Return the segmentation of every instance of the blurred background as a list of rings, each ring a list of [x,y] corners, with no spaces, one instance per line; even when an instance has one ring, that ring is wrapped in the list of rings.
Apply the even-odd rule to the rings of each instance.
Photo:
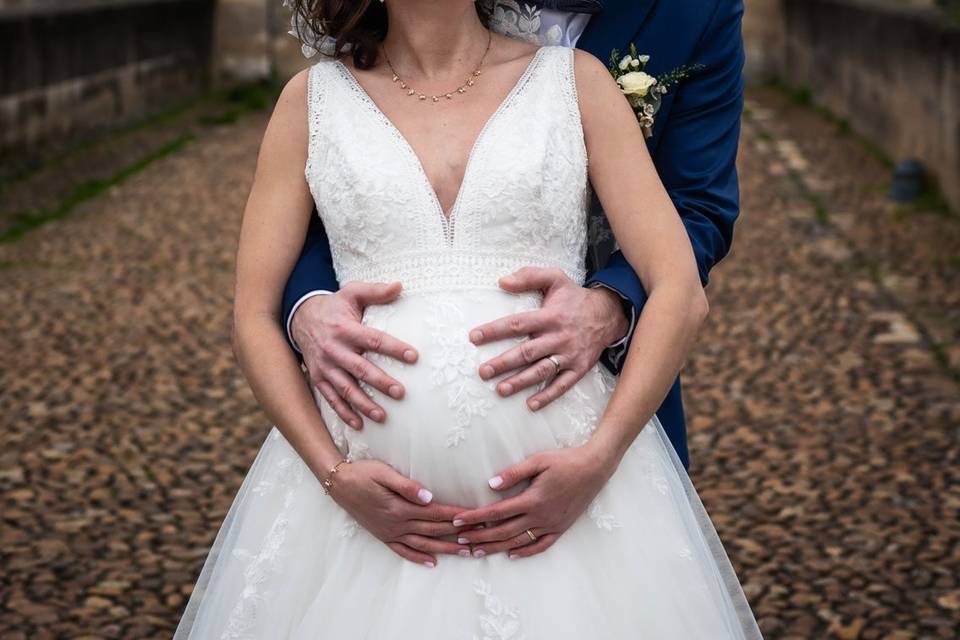
[[[289,31],[289,12],[276,0],[0,0],[0,639],[170,638],[213,536],[269,427],[234,363],[229,336],[236,236],[265,122],[284,80],[308,63]],[[916,639],[960,637],[960,49],[960,0],[747,0],[744,24],[748,84],[739,158],[743,206],[731,255],[711,274],[711,317],[684,375],[694,477],[768,638]]]

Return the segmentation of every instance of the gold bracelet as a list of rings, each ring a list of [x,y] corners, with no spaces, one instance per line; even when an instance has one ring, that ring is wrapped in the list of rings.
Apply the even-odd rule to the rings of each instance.
[[[324,493],[328,495],[330,494],[330,490],[333,486],[332,477],[338,472],[340,467],[345,464],[349,464],[351,461],[347,459],[343,459],[335,465],[329,472],[329,476],[321,481],[324,488]]]

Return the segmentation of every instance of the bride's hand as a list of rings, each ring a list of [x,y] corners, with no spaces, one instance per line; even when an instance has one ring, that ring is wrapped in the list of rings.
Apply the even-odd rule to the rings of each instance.
[[[416,563],[435,567],[437,553],[469,555],[469,546],[441,540],[441,537],[459,534],[465,527],[451,525],[454,515],[463,511],[462,507],[432,503],[433,495],[418,483],[404,476],[385,463],[373,460],[364,460],[341,466],[334,476],[330,496],[363,527],[401,557]]]
[[[579,447],[544,451],[534,455],[520,463],[503,471],[489,481],[490,487],[501,493],[528,479],[530,485],[517,495],[484,507],[456,514],[452,523],[466,528],[486,522],[486,528],[466,530],[459,535],[459,542],[472,545],[474,556],[478,557],[504,551],[512,558],[527,557],[545,551],[568,529],[587,508],[610,477],[616,467],[609,454],[588,443]],[[537,537],[535,541],[527,534],[528,529]]]

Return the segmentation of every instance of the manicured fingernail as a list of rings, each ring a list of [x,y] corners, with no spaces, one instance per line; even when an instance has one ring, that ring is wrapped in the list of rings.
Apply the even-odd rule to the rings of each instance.
[[[458,544],[470,544],[469,540],[465,538],[461,537],[459,537],[457,541],[458,541]]]
[[[462,526],[466,523],[461,519],[457,519],[453,520],[453,526]]]
[[[362,425],[360,421],[355,419],[351,419],[353,420],[350,420],[350,425],[355,429],[360,429]]]
[[[470,551],[467,549],[463,549],[459,551],[458,550],[458,555],[462,557],[470,557],[471,555]]]
[[[422,503],[427,504],[431,502],[433,498],[433,494],[429,491],[425,489],[420,489],[418,492],[418,497]]]
[[[512,394],[514,389],[512,385],[508,383],[500,384],[499,390],[502,396],[508,396]]]
[[[378,409],[376,409],[371,412],[371,418],[378,422],[384,421],[384,415],[382,411]]]
[[[406,362],[411,363],[415,362],[417,358],[417,353],[412,350],[406,350],[403,354],[403,358]]]
[[[516,554],[508,554],[508,558],[511,560],[514,560],[519,558],[520,556]]]
[[[488,482],[489,486],[494,489],[499,488],[504,482],[502,477],[498,475],[492,478]]]
[[[402,388],[398,385],[391,385],[388,390],[390,396],[396,399],[400,398],[402,394]]]
[[[480,330],[475,330],[470,333],[470,338],[471,342],[476,343],[480,342],[483,338],[483,334]]]
[[[431,561],[425,561],[423,564],[428,567],[431,568],[435,568],[436,565],[435,562]]]
[[[481,377],[485,380],[490,378],[495,375],[495,371],[493,367],[489,365],[484,365],[480,371]]]
[[[531,401],[529,407],[530,405],[531,410],[536,411],[541,407],[541,403],[537,400],[533,400],[534,401]]]
[[[481,549],[477,549],[473,554],[475,558],[481,558],[485,556],[486,552]]]

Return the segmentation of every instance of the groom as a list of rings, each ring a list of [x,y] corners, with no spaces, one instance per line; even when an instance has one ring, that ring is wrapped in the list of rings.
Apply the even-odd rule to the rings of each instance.
[[[505,31],[544,42],[579,47],[606,61],[614,48],[624,51],[633,41],[641,54],[651,55],[646,71],[655,76],[685,65],[703,65],[665,95],[647,145],[661,178],[689,234],[703,285],[707,285],[709,270],[728,253],[739,208],[739,192],[735,164],[743,99],[742,67],[744,58],[741,34],[743,0],[482,0],[497,7],[495,19],[507,22]],[[545,292],[543,308],[476,328],[470,338],[478,344],[528,335],[532,339],[479,367],[485,379],[513,373],[497,386],[501,395],[511,395],[543,383],[543,388],[528,398],[528,406],[536,411],[563,394],[599,361],[618,374],[647,296],[640,279],[618,250],[612,254],[599,239],[590,250],[591,273],[584,288],[552,270],[524,268],[502,283],[509,291],[538,290]],[[381,423],[386,412],[359,388],[358,378],[394,398],[402,397],[402,385],[371,363],[357,364],[356,354],[373,351],[402,360],[410,359],[411,346],[360,325],[365,306],[390,302],[400,291],[381,284],[355,283],[341,291],[336,280],[328,241],[318,217],[314,214],[301,256],[284,292],[283,312],[292,346],[301,352],[310,377],[343,420],[358,428],[364,416]],[[656,413],[684,466],[688,464],[685,424],[679,377]]]

